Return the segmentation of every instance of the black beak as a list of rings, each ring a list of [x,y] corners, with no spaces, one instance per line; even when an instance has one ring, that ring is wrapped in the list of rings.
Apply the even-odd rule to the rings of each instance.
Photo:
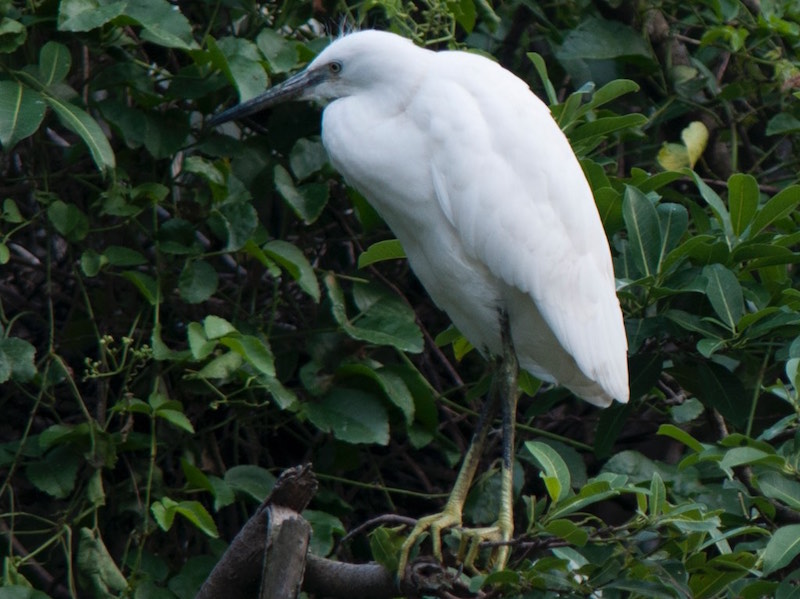
[[[210,128],[229,121],[246,117],[261,111],[269,107],[285,102],[300,99],[306,89],[321,81],[320,72],[304,70],[283,82],[267,90],[260,95],[245,102],[224,111],[212,117],[207,124]]]

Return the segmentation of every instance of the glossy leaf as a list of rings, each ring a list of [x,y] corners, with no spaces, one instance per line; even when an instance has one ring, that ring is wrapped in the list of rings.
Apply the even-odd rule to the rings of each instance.
[[[279,165],[274,168],[275,187],[297,215],[307,224],[315,222],[322,212],[328,200],[328,189],[326,185],[311,183],[296,187],[289,173]]]
[[[648,513],[651,518],[656,518],[660,516],[665,512],[666,500],[666,488],[662,479],[657,471],[653,473],[650,488],[650,494],[648,500],[649,509]]]
[[[792,185],[779,192],[767,201],[765,205],[759,209],[752,223],[750,233],[750,237],[754,236],[777,220],[783,218],[792,212],[800,203],[800,186]]]
[[[569,470],[566,464],[558,453],[551,447],[545,443],[533,441],[528,441],[524,445],[539,465],[541,469],[540,476],[544,481],[549,495],[554,502],[558,502],[564,499],[568,496],[571,485],[571,479]]]
[[[763,570],[765,575],[769,574],[788,565],[800,552],[800,524],[791,524],[780,528],[776,530],[772,537],[768,542],[763,554]]]
[[[730,210],[733,230],[736,235],[741,235],[752,221],[757,211],[759,200],[759,191],[756,179],[750,175],[738,173],[731,176],[728,180],[728,202]]]
[[[662,203],[656,206],[656,211],[658,215],[661,234],[661,249],[659,262],[662,263],[670,251],[676,248],[681,239],[688,229],[688,225],[689,217],[688,212],[683,206],[673,203]]]
[[[374,443],[380,445],[387,445],[389,441],[389,422],[386,410],[378,398],[370,394],[354,389],[337,387],[321,401],[304,403],[304,409],[310,421],[322,431],[332,433],[335,438],[350,443]]]
[[[226,37],[217,41],[209,37],[206,41],[208,45],[216,66],[221,69],[230,82],[235,86],[238,94],[239,102],[245,102],[264,92],[267,87],[268,79],[260,60],[260,55],[255,44],[245,39],[233,37]]]
[[[199,303],[205,301],[211,297],[217,289],[218,281],[218,276],[216,271],[208,262],[198,260],[187,262],[178,279],[178,288],[181,296],[187,303]]]
[[[381,292],[368,305],[364,304],[361,316],[356,320],[349,320],[347,313],[343,293],[334,276],[330,274],[324,277],[334,318],[351,337],[372,343],[383,345],[390,345],[404,351],[419,353],[423,347],[422,333],[416,324],[414,312],[398,298]]]
[[[68,102],[63,101],[53,96],[45,96],[46,101],[58,116],[60,121],[69,129],[78,135],[87,146],[98,170],[105,173],[115,167],[115,158],[114,153],[107,139],[99,125],[88,113]]]
[[[640,273],[646,276],[654,276],[658,271],[662,242],[658,213],[654,205],[640,191],[635,188],[628,186],[625,191],[623,202],[623,215],[628,233],[628,238],[630,243],[633,261]]]
[[[321,296],[319,284],[313,268],[304,254],[297,246],[282,240],[273,240],[265,244],[262,248],[266,255],[282,266],[297,282],[300,287],[318,303]]]
[[[706,292],[713,308],[722,321],[734,332],[744,313],[744,301],[742,289],[737,278],[730,270],[719,264],[713,264],[703,268],[703,275],[707,278]]]
[[[20,83],[13,81],[0,81],[0,144],[5,151],[10,150],[19,142],[37,131],[43,120],[45,112],[46,104],[42,96],[37,92],[32,90]]]
[[[758,487],[766,497],[780,501],[789,507],[795,510],[800,510],[800,483],[796,480],[790,479],[777,471],[765,471],[757,475]]]
[[[358,262],[358,267],[361,268],[383,261],[398,259],[402,259],[406,257],[402,244],[396,239],[393,239],[376,242],[359,255]]]
[[[274,377],[276,373],[275,371],[274,358],[271,349],[266,341],[256,336],[250,335],[232,335],[223,337],[220,342],[241,356],[259,372],[269,377]]]
[[[231,468],[226,471],[224,477],[224,481],[234,490],[249,496],[259,503],[264,501],[272,490],[276,481],[276,477],[269,471],[259,466],[253,465],[239,465]]]
[[[49,41],[41,49],[39,55],[39,79],[43,85],[50,86],[59,83],[64,80],[71,68],[71,56],[67,47],[57,42]]]
[[[27,29],[23,24],[16,20],[2,15],[0,18],[0,54],[8,54],[13,52],[18,48],[23,45],[27,37]]]

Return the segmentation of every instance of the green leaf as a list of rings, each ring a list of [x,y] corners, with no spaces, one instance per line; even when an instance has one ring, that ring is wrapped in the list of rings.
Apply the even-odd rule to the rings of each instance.
[[[712,264],[703,268],[703,274],[707,280],[706,293],[715,312],[731,331],[736,331],[736,325],[744,314],[744,301],[742,288],[735,274],[720,264]]]
[[[214,498],[214,507],[215,511],[219,511],[222,507],[226,507],[235,501],[235,495],[233,490],[230,485],[220,478],[212,475],[207,475],[194,465],[182,458],[181,465],[188,486],[208,491]]]
[[[750,399],[743,386],[742,381],[721,365],[711,362],[697,362],[673,367],[669,371],[678,381],[683,388],[693,394],[707,406],[717,409],[722,415],[736,426],[743,426],[746,421]]]
[[[763,556],[763,569],[765,576],[790,564],[800,552],[800,524],[791,524],[793,525],[784,526],[775,531],[772,537],[767,544]]]
[[[728,200],[733,230],[736,235],[741,235],[753,219],[756,214],[759,201],[759,190],[757,181],[751,174],[735,173],[728,180]]]
[[[700,416],[705,410],[705,408],[702,403],[693,397],[689,397],[679,404],[670,408],[670,412],[673,422],[680,424],[691,422]]]
[[[274,363],[274,357],[268,343],[258,337],[249,335],[235,336],[225,336],[219,341],[224,345],[240,355],[259,372],[269,377],[274,377],[276,373]]]
[[[751,238],[755,236],[772,223],[790,214],[800,203],[800,186],[796,185],[792,185],[784,189],[771,198],[757,213],[752,223],[749,236]]]
[[[357,320],[348,318],[343,294],[333,274],[327,274],[324,279],[328,292],[334,317],[346,333],[353,338],[381,345],[389,345],[404,351],[419,353],[423,348],[422,333],[417,325],[414,312],[399,298],[382,291],[376,291],[373,287],[369,293],[373,296],[371,301],[362,305],[362,314]],[[355,286],[356,290],[360,290],[363,296],[369,288]]]
[[[14,337],[8,337],[6,338],[0,338],[0,383],[4,383],[10,379],[19,382],[27,382],[32,380],[37,374],[37,369],[35,363],[35,347],[28,342],[22,339]]]
[[[586,123],[579,126],[569,134],[570,141],[574,143],[596,136],[604,136],[617,131],[644,126],[648,121],[647,117],[641,114],[627,114],[629,115],[606,117],[600,118]]]
[[[216,357],[203,367],[197,374],[198,377],[209,379],[228,379],[241,367],[243,360],[240,354],[232,351]]]
[[[574,60],[578,59],[599,60],[611,59],[626,56],[633,56],[653,60],[649,45],[635,30],[616,21],[611,21],[591,16],[586,18],[566,35],[561,45],[556,52],[556,57],[560,60]]]
[[[261,467],[253,465],[241,465],[230,468],[224,475],[224,481],[232,488],[237,491],[248,495],[259,502],[263,502],[272,490],[276,481],[276,477],[267,470]]]
[[[473,0],[447,0],[447,8],[453,16],[458,24],[468,33],[472,32],[476,22],[478,13],[476,5]]]
[[[222,205],[212,211],[211,217],[224,231],[226,244],[225,251],[231,252],[240,250],[250,239],[258,224],[258,216],[251,202],[238,201]],[[221,232],[217,235],[222,237]]]
[[[394,239],[374,243],[369,248],[359,255],[358,262],[358,268],[360,269],[378,262],[397,259],[402,259],[406,257],[405,252],[399,240]]]
[[[687,209],[680,204],[670,203],[663,203],[656,206],[656,211],[658,215],[662,241],[659,262],[661,265],[669,252],[676,248],[682,237],[688,229],[688,223],[689,217]]]
[[[263,246],[262,249],[266,255],[279,264],[295,279],[300,287],[304,291],[318,303],[321,297],[321,293],[318,281],[313,268],[301,250],[293,244],[282,240],[272,240]]]
[[[216,341],[209,341],[202,325],[197,322],[191,322],[187,328],[187,337],[192,357],[197,360],[202,360],[209,356],[216,346]]]
[[[23,45],[27,37],[27,30],[25,26],[18,21],[2,16],[0,19],[0,54],[6,54],[14,52],[18,48]]]
[[[702,444],[688,433],[672,424],[661,424],[656,434],[668,436],[676,440],[685,445],[695,452],[700,453],[705,449]]]
[[[310,523],[312,527],[312,534],[309,546],[309,550],[315,555],[323,557],[329,555],[333,549],[336,535],[343,536],[346,532],[345,528],[340,519],[333,515],[323,511],[307,509],[303,511],[302,515],[304,519]]]
[[[125,1],[110,2],[102,5],[96,0],[62,0],[59,4],[59,11],[57,24],[60,31],[85,32],[100,27],[123,13],[127,5]]]
[[[650,488],[650,494],[648,499],[649,511],[650,518],[656,518],[660,516],[665,512],[666,500],[666,488],[662,479],[658,471],[654,471],[652,476]]]
[[[96,597],[114,597],[128,589],[127,581],[107,549],[99,533],[84,527],[80,529],[77,556],[77,562],[78,570],[85,579],[89,581]]]
[[[164,0],[126,0],[124,13],[126,16],[135,20],[144,28],[141,34],[142,39],[164,47],[190,50],[199,48],[193,37],[192,27],[187,18],[180,12],[179,8]]]
[[[588,106],[593,109],[595,109],[608,103],[621,96],[638,91],[640,87],[636,82],[626,79],[616,79],[606,84],[594,92]]]
[[[305,413],[310,421],[322,431],[332,433],[337,439],[354,444],[363,443],[387,445],[389,441],[389,426],[388,415],[380,399],[372,395],[359,390],[337,387],[318,402],[311,402],[304,404]]]
[[[718,221],[722,226],[726,239],[730,242],[733,237],[733,229],[730,215],[719,195],[701,179],[699,175],[693,171],[684,168],[684,173],[690,176],[695,182],[702,197],[707,203],[714,213]]]
[[[263,28],[256,38],[256,45],[268,62],[272,73],[284,73],[290,71],[297,65],[298,55],[296,44],[292,41],[281,35],[275,30],[268,28]]]
[[[43,458],[38,461],[32,462],[26,467],[26,475],[29,481],[40,490],[58,499],[67,498],[74,489],[79,466],[84,461],[68,447],[69,446],[58,446],[47,452]]]
[[[604,501],[610,498],[618,496],[621,492],[616,488],[612,488],[607,481],[597,480],[593,480],[583,487],[577,495],[566,499],[559,503],[548,511],[548,517],[555,518],[560,518],[582,510],[590,505]],[[623,480],[627,477],[621,477]]]
[[[539,54],[535,52],[528,52],[527,55],[533,64],[545,89],[549,105],[553,106],[558,104],[558,96],[553,85],[548,76],[546,63],[543,57]]]
[[[155,411],[155,415],[169,422],[178,428],[193,434],[195,430],[191,422],[182,411],[171,409],[161,409]]]
[[[319,217],[328,201],[328,186],[323,184],[311,183],[296,187],[288,171],[278,164],[274,170],[274,179],[276,188],[292,209],[306,224],[312,224]]]
[[[7,153],[19,142],[37,131],[44,117],[46,104],[41,94],[15,81],[0,81],[0,144]]]
[[[392,573],[396,572],[399,566],[399,557],[402,546],[407,536],[398,530],[381,526],[369,533],[369,544],[373,560],[385,568]]]
[[[237,89],[240,103],[245,102],[264,92],[268,83],[267,76],[261,63],[258,49],[254,43],[243,38],[235,37],[225,37],[216,42],[210,35],[206,40],[214,63]]]
[[[800,132],[800,120],[790,113],[782,112],[770,118],[766,127],[765,134],[769,136]]]
[[[328,162],[328,155],[321,141],[301,138],[293,146],[289,156],[289,161],[292,172],[297,179],[301,181],[313,174],[321,170]]]
[[[2,209],[2,213],[0,214],[0,218],[8,223],[17,224],[21,223],[25,220],[19,210],[15,201],[10,198],[6,198],[3,202]]]
[[[557,502],[566,498],[569,494],[571,483],[571,479],[569,470],[566,464],[557,451],[545,443],[533,441],[528,441],[524,445],[539,465],[541,469],[540,475],[544,480],[548,493],[553,501]]]
[[[122,276],[132,282],[142,295],[151,305],[155,306],[163,300],[159,291],[157,282],[154,278],[147,274],[137,271],[123,271]]]
[[[564,519],[557,519],[547,523],[544,530],[549,534],[560,537],[569,543],[576,546],[581,547],[585,546],[588,540],[588,532],[570,520]]]
[[[125,267],[138,266],[147,263],[147,259],[138,251],[122,246],[111,245],[104,250],[102,256],[109,265]]]
[[[151,506],[151,511],[159,526],[166,531],[170,529],[173,523],[176,514],[183,516],[197,528],[210,537],[217,538],[219,534],[215,524],[210,515],[202,504],[196,501],[186,501],[176,502],[168,497],[164,497],[160,501],[154,502]]]
[[[800,482],[787,478],[776,471],[764,471],[757,474],[757,481],[758,487],[764,495],[769,498],[778,500],[795,510],[800,510]]]
[[[662,246],[661,232],[657,210],[651,201],[637,189],[630,186],[626,186],[623,202],[623,215],[628,233],[628,237],[631,247],[633,260],[642,275],[653,276],[658,272]]]
[[[596,428],[595,449],[595,454],[601,458],[607,457],[611,452],[616,442],[619,435],[632,411],[632,403],[622,404],[615,402],[610,406],[601,412],[598,424]]]
[[[87,146],[96,165],[101,172],[105,173],[115,168],[115,159],[113,151],[99,124],[85,111],[69,103],[49,95],[44,98],[57,115],[63,125],[78,135]]]
[[[78,207],[73,204],[67,204],[60,200],[56,200],[49,205],[47,211],[48,218],[58,232],[70,241],[79,241],[85,238],[88,232],[89,226],[89,222],[87,217]]]
[[[207,339],[212,340],[218,339],[229,334],[237,332],[237,329],[229,322],[223,318],[213,315],[209,315],[204,319],[203,324],[204,331]]]
[[[50,86],[59,83],[65,79],[71,67],[71,56],[67,47],[54,41],[48,41],[41,49],[39,55],[39,79],[42,84],[46,86]]]
[[[188,303],[200,303],[210,298],[216,291],[218,284],[218,276],[216,271],[211,265],[204,261],[200,260],[187,262],[178,279],[178,288],[182,299]]]
[[[773,453],[769,453],[755,447],[735,447],[726,451],[719,463],[719,467],[729,475],[727,476],[733,476],[732,468],[745,465],[750,466],[758,464],[782,469],[785,465],[785,459]]]
[[[341,367],[337,372],[337,376],[364,376],[377,383],[390,401],[403,413],[407,425],[411,425],[414,419],[415,406],[413,397],[402,376],[388,368],[374,368],[366,364],[348,364]]]

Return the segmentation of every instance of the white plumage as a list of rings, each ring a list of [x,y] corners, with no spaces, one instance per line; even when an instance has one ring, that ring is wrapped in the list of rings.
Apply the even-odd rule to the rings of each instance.
[[[326,74],[318,84],[308,87],[302,97],[331,100],[323,114],[323,142],[336,169],[374,205],[405,248],[411,267],[431,296],[472,344],[497,355],[501,349],[497,309],[507,309],[514,344],[521,366],[540,378],[564,385],[583,398],[599,406],[628,401],[627,345],[608,245],[588,183],[567,140],[544,105],[520,79],[487,58],[466,52],[434,52],[420,48],[397,35],[365,30],[336,40],[311,63],[306,72]]]
[[[390,33],[363,31],[336,40],[303,71],[256,98],[211,118],[212,125],[253,113],[280,102],[295,99],[329,100],[323,114],[322,138],[334,167],[374,205],[403,245],[414,272],[435,301],[471,343],[486,353],[505,357],[492,403],[503,397],[503,447],[499,516],[495,526],[460,531],[473,538],[464,565],[472,568],[481,540],[509,541],[513,532],[513,422],[517,401],[516,366],[501,335],[501,323],[506,323],[520,365],[538,377],[565,385],[577,395],[598,406],[628,401],[627,345],[607,240],[588,184],[570,145],[546,107],[521,80],[485,57],[463,52],[431,52]],[[430,530],[434,556],[442,557],[441,530],[461,524],[464,503],[479,463],[490,420],[481,419],[443,512],[420,519],[403,544],[399,564],[400,576],[416,543]],[[511,546],[501,543],[492,551],[495,567],[505,567]]]

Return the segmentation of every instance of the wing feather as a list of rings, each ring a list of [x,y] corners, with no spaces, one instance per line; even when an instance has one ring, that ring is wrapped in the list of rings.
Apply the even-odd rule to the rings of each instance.
[[[431,109],[428,115],[419,112],[435,142],[431,166],[436,196],[444,213],[456,230],[467,254],[478,260],[506,284],[523,292],[530,298],[560,344],[585,377],[599,384],[605,394],[582,393],[588,400],[606,404],[612,398],[628,401],[627,345],[607,240],[588,183],[568,142],[543,103],[520,80],[486,59],[459,53],[440,53],[438,66],[418,92],[417,103],[420,107],[446,104],[450,110]],[[548,368],[555,378],[569,378],[569,374],[553,373],[559,366]],[[519,333],[515,333],[515,343],[520,351]]]

